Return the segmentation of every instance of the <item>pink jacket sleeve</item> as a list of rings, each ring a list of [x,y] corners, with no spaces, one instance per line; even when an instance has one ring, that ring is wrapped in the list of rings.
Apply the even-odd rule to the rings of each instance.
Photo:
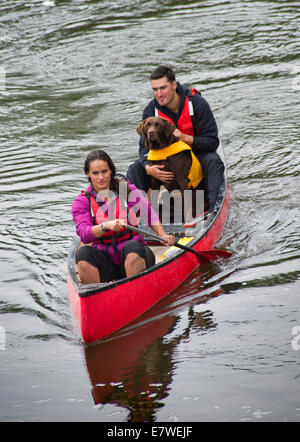
[[[80,194],[74,201],[72,207],[72,212],[73,220],[75,224],[77,233],[83,243],[87,244],[97,240],[98,238],[92,233],[93,223],[90,213],[89,202],[85,196]]]

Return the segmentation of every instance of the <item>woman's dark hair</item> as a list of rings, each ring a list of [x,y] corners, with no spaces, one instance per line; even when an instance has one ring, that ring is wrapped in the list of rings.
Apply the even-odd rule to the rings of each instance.
[[[154,80],[164,78],[162,77],[167,77],[168,81],[172,83],[174,80],[175,82],[175,75],[173,71],[170,67],[161,65],[162,66],[159,66],[152,72],[150,76],[150,80]]]

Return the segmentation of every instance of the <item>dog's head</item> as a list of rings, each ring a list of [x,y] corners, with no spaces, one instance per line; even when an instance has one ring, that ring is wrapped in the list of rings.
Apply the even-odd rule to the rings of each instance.
[[[175,126],[168,120],[164,118],[160,117],[149,117],[141,122],[137,128],[137,133],[145,139],[145,144],[148,150],[153,149],[161,149],[179,140],[174,135]]]

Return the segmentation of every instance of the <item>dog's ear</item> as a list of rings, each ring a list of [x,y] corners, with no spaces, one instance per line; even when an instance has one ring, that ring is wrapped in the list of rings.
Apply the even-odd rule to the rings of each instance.
[[[137,127],[136,130],[138,134],[142,137],[146,136],[145,135],[145,129],[144,131],[145,121],[147,120],[143,120]]]
[[[168,120],[163,118],[164,128],[164,133],[167,140],[172,140],[174,136],[173,134],[175,129],[176,128],[174,124],[173,124]]]

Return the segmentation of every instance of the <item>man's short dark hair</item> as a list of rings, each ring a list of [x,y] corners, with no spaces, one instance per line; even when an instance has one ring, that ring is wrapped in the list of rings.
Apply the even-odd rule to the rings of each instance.
[[[175,81],[175,75],[173,71],[170,67],[161,65],[162,66],[159,66],[152,72],[150,76],[150,80],[154,80],[164,78],[162,77],[167,77],[168,81],[171,82]]]

